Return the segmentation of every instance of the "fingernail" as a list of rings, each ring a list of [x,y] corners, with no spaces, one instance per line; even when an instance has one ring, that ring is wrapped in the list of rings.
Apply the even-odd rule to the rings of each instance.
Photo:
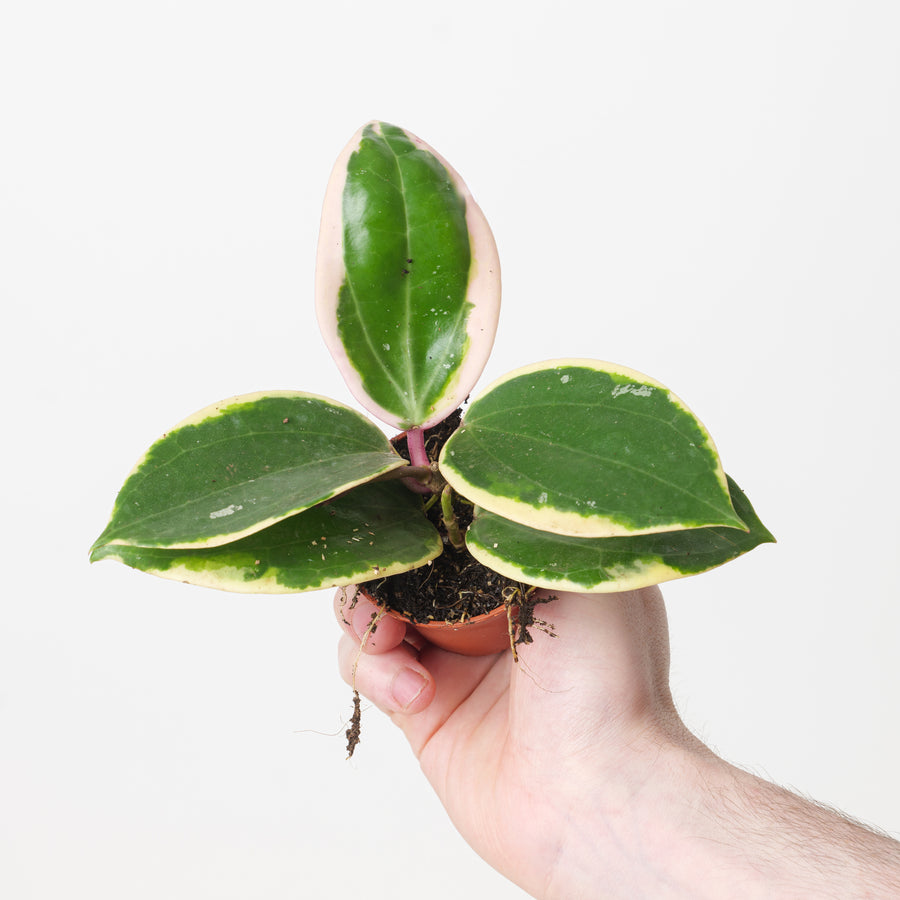
[[[391,693],[396,704],[402,709],[406,709],[415,701],[425,688],[427,683],[425,678],[418,672],[409,668],[404,668],[399,671],[395,677],[391,686]]]

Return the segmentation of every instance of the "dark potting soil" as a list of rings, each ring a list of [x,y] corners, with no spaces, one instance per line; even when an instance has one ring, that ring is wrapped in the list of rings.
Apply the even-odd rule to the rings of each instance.
[[[518,605],[521,601],[524,586],[481,565],[466,549],[456,550],[448,539],[441,516],[440,501],[432,504],[426,513],[440,533],[444,542],[444,552],[432,562],[411,571],[366,583],[366,589],[378,602],[418,622],[438,620],[461,621],[490,611],[509,598]],[[462,413],[458,410],[426,433],[425,445],[429,460],[436,461],[443,445],[460,424]],[[463,533],[473,519],[473,506],[468,500],[455,496],[454,512]],[[409,460],[406,437],[397,437],[392,442],[400,455]]]
[[[459,622],[490,611],[505,602],[510,620],[512,654],[517,661],[517,645],[531,642],[530,628],[536,627],[555,636],[553,625],[535,617],[535,605],[547,601],[536,599],[531,588],[507,578],[480,564],[466,549],[455,549],[446,534],[439,499],[428,508],[426,513],[441,535],[444,545],[443,553],[430,563],[411,571],[366,583],[365,588],[379,604],[399,612],[414,622],[444,621]],[[445,442],[460,424],[462,413],[458,410],[425,435],[426,451],[430,460],[435,462]],[[361,701],[354,681],[353,696],[353,711],[346,730],[348,758],[352,756],[361,738]],[[473,505],[457,495],[454,499],[454,514],[463,533],[473,519]],[[406,437],[397,437],[392,442],[399,455],[409,460]],[[377,625],[376,617],[372,623],[372,631]]]

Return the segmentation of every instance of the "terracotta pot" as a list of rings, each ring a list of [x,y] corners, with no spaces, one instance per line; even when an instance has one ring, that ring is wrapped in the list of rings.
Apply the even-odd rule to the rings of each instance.
[[[385,614],[413,626],[425,639],[436,646],[462,655],[477,656],[489,655],[509,649],[510,645],[506,608],[502,605],[488,613],[470,618],[463,622],[452,622],[436,621],[424,623],[416,622],[393,610],[387,609]],[[363,584],[358,590],[372,602],[378,604],[366,591]]]

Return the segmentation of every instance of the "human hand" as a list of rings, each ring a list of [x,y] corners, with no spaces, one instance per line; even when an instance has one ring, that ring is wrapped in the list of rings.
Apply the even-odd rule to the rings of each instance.
[[[659,590],[653,588],[627,593],[588,596],[563,592],[537,610],[554,627],[556,638],[538,628],[531,629],[533,643],[522,646],[518,665],[509,651],[489,657],[464,657],[431,646],[414,630],[393,619],[383,618],[358,652],[377,608],[360,596],[352,607],[343,591],[336,595],[336,612],[344,630],[339,649],[341,674],[350,683],[355,664],[355,686],[403,730],[422,768],[461,834],[489,863],[535,896],[575,896],[568,871],[585,838],[585,822],[599,815],[614,817],[618,806],[647,781],[646,768],[657,762],[664,746],[694,741],[677,718],[668,686],[668,640],[665,611]],[[594,845],[590,850],[595,859],[603,848]]]
[[[344,632],[338,649],[342,674],[372,700],[403,730],[422,768],[463,837],[490,864],[534,896],[545,900],[607,897],[738,898],[842,899],[900,897],[900,843],[724,762],[693,736],[678,719],[668,685],[669,648],[664,604],[657,588],[601,596],[560,593],[539,610],[554,625],[556,639],[537,628],[515,664],[509,651],[489,657],[464,657],[435,648],[401,622],[384,617],[359,651],[377,608],[361,597],[352,609],[341,591],[335,604]]]

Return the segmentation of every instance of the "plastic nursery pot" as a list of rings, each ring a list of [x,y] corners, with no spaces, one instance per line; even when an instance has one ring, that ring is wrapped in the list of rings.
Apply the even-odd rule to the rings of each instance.
[[[504,651],[510,647],[507,615],[505,605],[501,605],[487,613],[473,617],[462,622],[435,621],[422,623],[416,622],[396,611],[382,607],[387,615],[413,626],[426,640],[436,646],[462,655],[477,656],[489,655]],[[364,585],[359,585],[358,589],[360,593],[376,605],[381,606],[366,590]]]

